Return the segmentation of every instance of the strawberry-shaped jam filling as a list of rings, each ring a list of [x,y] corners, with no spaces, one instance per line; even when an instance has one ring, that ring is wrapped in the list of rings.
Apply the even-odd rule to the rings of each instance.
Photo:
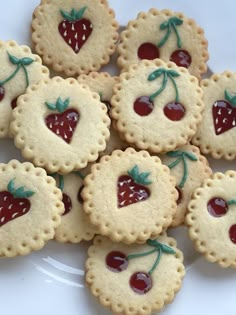
[[[168,254],[175,254],[175,252],[172,248],[167,245],[161,243],[156,240],[147,240],[147,244],[152,248],[148,251],[135,254],[126,255],[119,251],[113,251],[109,253],[106,257],[106,265],[109,270],[113,272],[121,272],[127,269],[130,260],[147,256],[152,254],[157,253],[157,256],[153,265],[151,269],[147,273],[143,271],[139,271],[132,274],[129,281],[129,285],[134,292],[141,295],[146,293],[151,290],[153,285],[152,278],[152,274],[158,265],[163,254],[163,253]]]
[[[177,86],[175,80],[175,78],[179,77],[179,73],[174,70],[170,70],[162,68],[159,68],[151,73],[148,77],[148,81],[153,81],[158,78],[162,77],[161,85],[159,89],[155,92],[149,96],[139,96],[135,101],[133,105],[133,110],[134,108],[135,113],[141,116],[145,116],[149,115],[153,111],[154,105],[154,101],[166,88],[169,80],[173,85],[175,90],[176,96],[175,100],[169,103],[164,105],[163,111],[167,118],[173,121],[177,121],[182,119],[185,114],[185,109],[183,105],[179,101],[179,95]]]
[[[216,135],[219,135],[235,127],[236,125],[236,95],[234,94],[230,94],[226,89],[225,92],[225,99],[227,100],[218,100],[213,104],[212,111],[214,126]]]
[[[228,205],[226,201],[222,198],[218,197],[215,197],[210,200],[209,201],[207,205],[207,209],[210,214],[215,217],[220,217],[226,214],[228,210]]]
[[[83,17],[86,7],[84,7],[77,11],[73,8],[70,13],[62,10],[60,11],[62,16],[65,20],[61,21],[58,27],[59,32],[67,44],[72,48],[75,53],[78,53],[87,40],[91,34],[93,29],[93,26],[89,20],[84,18]]]
[[[71,199],[67,194],[63,193],[63,197],[62,202],[63,200],[65,210],[63,214],[64,215],[68,214],[70,212],[72,208],[72,203]]]
[[[192,59],[189,53],[185,50],[176,50],[171,54],[170,61],[174,62],[177,66],[186,67],[184,68],[189,68],[191,64],[192,60]]]
[[[69,104],[69,98],[68,98],[63,102],[61,98],[59,97],[56,102],[55,104],[50,103],[46,102],[45,105],[46,105],[48,109],[59,112],[59,114],[54,113],[49,115],[45,118],[45,122],[48,128],[57,135],[57,136],[62,138],[65,142],[70,143],[79,120],[79,113],[74,109],[67,109]]]
[[[151,60],[153,60],[160,57],[160,55],[159,50],[157,46],[151,43],[147,42],[139,46],[138,51],[137,53],[140,60],[146,59]]]
[[[8,191],[4,191],[0,192],[0,227],[9,222],[19,217],[24,215],[30,211],[31,203],[30,205],[30,201],[28,198],[32,196],[35,193],[32,191],[28,191],[22,186],[18,188],[15,188],[14,180],[12,180],[8,183],[7,190]]]
[[[236,224],[235,224],[231,226],[229,230],[229,236],[231,240],[235,245],[236,243]]]
[[[149,189],[144,186],[151,184],[151,181],[147,178],[150,174],[150,172],[139,173],[139,170],[137,165],[135,165],[129,172],[128,170],[128,175],[121,175],[118,179],[117,185],[118,189],[117,198],[118,196],[118,207],[121,208],[129,205],[132,204],[143,201],[149,198],[150,194],[151,194]]]
[[[183,174],[180,182],[176,188],[179,194],[179,199],[178,197],[177,204],[178,202],[180,203],[182,197],[182,193],[181,189],[185,187],[184,186],[187,180],[188,176],[188,161],[189,161],[193,162],[198,160],[196,156],[191,152],[181,151],[182,150],[179,150],[175,151],[171,151],[167,153],[167,156],[175,159],[172,163],[167,166],[171,169],[175,167],[179,164],[182,164],[183,172]]]
[[[106,264],[109,269],[114,272],[120,272],[126,269],[128,265],[128,261],[126,255],[118,251],[111,251],[106,257]]]
[[[22,69],[24,74],[26,83],[26,87],[28,87],[29,83],[29,78],[28,74],[27,67],[28,66],[34,62],[34,60],[28,57],[24,57],[20,59],[8,53],[8,58],[10,63],[15,66],[15,68],[11,74],[6,78],[2,81],[0,81],[0,103],[4,98],[5,94],[5,90],[4,86],[6,83],[14,78],[20,70],[21,69]],[[13,102],[15,100],[11,101]],[[12,102],[11,105],[12,106]]]

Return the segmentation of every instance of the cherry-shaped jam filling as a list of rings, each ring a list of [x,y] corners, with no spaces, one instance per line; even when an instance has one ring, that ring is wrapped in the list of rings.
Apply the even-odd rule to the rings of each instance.
[[[182,119],[183,118],[185,114],[185,110],[184,106],[180,103],[176,102],[170,102],[172,103],[168,103],[164,108],[164,113],[167,118],[173,121],[178,121]]]
[[[5,89],[1,84],[0,86],[0,101],[2,101],[5,95]]]
[[[236,243],[236,224],[235,224],[231,226],[229,230],[229,236],[231,240],[235,245]]]
[[[228,206],[226,201],[224,199],[217,197],[215,197],[210,200],[207,205],[207,209],[210,214],[215,217],[220,217],[226,214],[228,210]]]
[[[106,257],[106,264],[109,269],[114,272],[120,272],[126,269],[128,265],[128,261],[126,255],[121,252],[117,251],[111,251]]]
[[[177,202],[177,206],[178,205],[180,204],[182,200],[182,196],[183,194],[181,189],[177,187],[174,188],[177,190],[178,194],[178,198],[176,202]]]
[[[141,44],[139,48],[137,53],[140,60],[145,59],[152,60],[160,57],[160,55],[159,50],[157,46],[151,43],[146,42],[146,43]]]
[[[72,207],[72,203],[71,199],[67,194],[63,193],[63,198],[62,200],[64,204],[65,210],[63,214],[64,215],[65,215],[71,211]]]
[[[133,274],[130,279],[130,286],[134,292],[140,294],[144,294],[148,292],[152,287],[152,280],[150,275],[144,272],[137,272]]]
[[[176,65],[181,66],[187,68],[191,65],[192,59],[189,53],[185,50],[176,50],[171,54],[170,61],[173,61]]]
[[[138,98],[137,98],[134,103],[133,107],[135,112],[139,115],[142,116],[146,116],[150,114],[153,110],[154,106],[154,103],[150,100],[149,96],[142,96]]]
[[[83,204],[83,199],[81,195],[81,193],[84,187],[84,185],[82,185],[79,190],[77,196],[78,201],[82,204]]]
[[[11,102],[11,108],[14,109],[17,105],[17,98],[19,97],[14,98]]]

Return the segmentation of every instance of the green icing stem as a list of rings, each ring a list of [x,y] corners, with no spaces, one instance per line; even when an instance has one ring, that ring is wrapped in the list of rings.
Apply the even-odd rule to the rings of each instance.
[[[135,254],[131,254],[126,257],[128,261],[129,260],[132,259],[146,256],[151,254],[157,251],[157,250],[155,247],[154,249],[143,253]]]
[[[179,35],[178,31],[175,24],[173,22],[172,26],[177,38],[177,44],[178,48],[181,48],[182,46],[182,42]]]
[[[175,16],[170,18],[169,19],[168,21],[164,21],[160,26],[160,30],[164,30],[167,29],[166,33],[164,36],[157,45],[158,48],[161,48],[166,42],[168,40],[171,33],[172,28],[177,38],[177,44],[178,48],[181,48],[182,46],[182,42],[177,29],[177,26],[179,26],[183,24],[183,20]]]
[[[152,267],[149,271],[148,274],[151,275],[154,271],[159,263],[163,252],[162,251],[161,247],[157,250],[158,252],[157,258],[156,260]]]
[[[171,75],[169,75],[169,78],[173,84],[175,90],[176,96],[176,100],[175,98],[176,102],[179,102],[179,95],[177,86],[175,81]]]
[[[58,187],[62,192],[64,188],[64,179],[63,175],[56,173],[54,173],[49,175],[52,176],[56,181],[56,177],[58,177],[59,183]]]
[[[154,101],[155,98],[162,93],[162,92],[166,87],[168,79],[167,73],[165,71],[164,74],[161,88],[150,96],[150,100],[153,101]]]
[[[0,85],[2,86],[9,81],[14,78],[14,77],[18,72],[20,70],[21,66],[19,63],[14,71],[9,77],[2,81],[0,81]]]
[[[232,199],[232,200],[227,201],[227,205],[230,205],[228,206],[236,204],[236,199]]]

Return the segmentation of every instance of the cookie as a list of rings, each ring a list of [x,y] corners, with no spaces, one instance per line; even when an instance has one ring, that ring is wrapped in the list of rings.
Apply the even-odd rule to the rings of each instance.
[[[0,257],[13,257],[19,255],[25,255],[35,250],[41,249],[49,239],[53,239],[55,232],[55,228],[61,223],[61,215],[63,211],[62,195],[60,190],[56,187],[55,180],[47,175],[44,169],[34,167],[30,162],[21,163],[13,159],[7,164],[0,163],[0,175],[1,179],[0,184]]]
[[[99,234],[107,236],[116,242],[124,242],[128,244],[136,242],[144,242],[149,238],[155,238],[171,224],[173,216],[176,211],[176,207],[177,192],[175,189],[175,180],[170,174],[168,167],[163,165],[158,157],[151,157],[147,151],[142,151],[136,152],[133,148],[129,148],[124,151],[117,150],[113,152],[111,156],[103,156],[99,163],[94,164],[91,168],[91,174],[85,177],[82,195],[84,202],[84,210],[89,216],[92,224],[97,227]]]
[[[127,28],[120,34],[120,42],[118,46],[118,54],[119,52],[118,65],[121,67],[122,71],[127,70],[129,65],[134,64],[141,60],[146,59],[151,60],[159,58],[166,62],[171,61],[182,67],[186,67],[190,73],[200,79],[202,74],[207,71],[207,67],[206,63],[208,59],[208,43],[204,36],[204,30],[198,26],[194,20],[187,17],[182,13],[174,12],[170,10],[163,10],[159,11],[155,9],[150,9],[147,13],[141,12],[135,20],[129,22]]]
[[[184,223],[188,203],[190,202],[191,196],[194,190],[202,184],[203,180],[210,177],[212,173],[207,160],[203,155],[201,155],[199,150],[196,146],[190,145],[185,146],[178,149],[179,150],[169,152],[165,155],[161,156],[162,163],[166,165],[170,168],[172,174],[176,179],[177,184],[176,188],[179,194],[177,201],[177,211],[172,222],[171,226],[174,227]]]
[[[210,154],[213,158],[218,159],[223,158],[227,160],[233,160],[236,156],[236,149],[235,145],[236,137],[236,99],[235,95],[236,91],[235,84],[236,86],[236,73],[225,71],[224,73],[212,75],[209,79],[205,79],[200,82],[201,87],[203,91],[203,99],[205,106],[203,113],[202,121],[199,126],[196,135],[192,138],[192,143],[200,147],[200,150],[205,154]]]
[[[106,113],[107,109],[105,105],[100,102],[99,95],[91,92],[87,86],[81,85],[74,78],[63,79],[59,77],[54,77],[53,79],[43,80],[38,84],[30,86],[25,94],[18,99],[18,106],[13,112],[13,120],[11,126],[11,131],[14,137],[15,145],[20,149],[23,156],[27,159],[32,161],[37,166],[43,167],[50,173],[58,172],[63,174],[86,167],[87,163],[95,161],[98,158],[99,152],[104,150],[106,146],[106,141],[109,137],[109,127],[110,121]]]
[[[113,243],[106,238],[98,235],[94,240],[94,244],[88,249],[88,258],[86,262],[86,281],[92,294],[96,297],[103,306],[109,308],[116,314],[122,314],[126,315],[134,314],[147,315],[160,310],[167,304],[171,303],[181,286],[185,271],[182,252],[176,248],[176,241],[172,238],[168,237],[164,234],[159,237],[158,240],[148,240],[146,244],[142,245],[126,245],[119,243]]]
[[[236,267],[236,219],[235,215],[236,207],[235,191],[236,181],[236,171],[227,171],[225,174],[221,173],[215,173],[213,177],[205,180],[201,187],[196,189],[190,202],[188,208],[189,213],[187,214],[186,221],[189,228],[189,236],[193,241],[197,250],[198,251],[203,254],[208,261],[217,263],[222,267]]]
[[[110,100],[112,96],[114,84],[118,82],[118,77],[113,77],[109,74],[105,72],[97,73],[99,72],[92,72],[87,75],[80,75],[78,78],[78,82],[82,84],[87,84],[92,91],[96,92],[100,95],[101,101],[107,105],[108,110],[108,114],[110,118],[109,112],[111,108]],[[105,150],[99,155],[107,155],[111,154],[113,150],[118,149],[124,149],[128,147],[127,143],[121,140],[118,133],[111,123],[110,130],[110,138],[108,142]]]
[[[111,100],[112,109],[111,114],[116,123],[116,127],[128,143],[140,149],[148,150],[154,153],[167,152],[175,149],[188,143],[188,142],[196,132],[197,127],[201,119],[201,113],[204,106],[202,100],[202,91],[198,84],[198,80],[193,76],[189,75],[189,71],[182,67],[178,67],[172,62],[166,63],[159,59],[153,61],[143,60],[139,64],[131,66],[127,72],[121,74],[119,83],[114,86],[114,94]]]
[[[34,11],[32,23],[32,39],[36,52],[41,55],[45,64],[49,65],[56,71],[63,72],[68,76],[99,70],[101,66],[108,63],[111,55],[114,53],[118,39],[118,24],[115,20],[115,16],[113,10],[108,7],[107,1],[101,0],[80,0],[82,1],[69,0],[65,1],[61,0],[42,0],[40,5]]]
[[[15,41],[12,40],[8,41],[0,41],[0,65],[1,63],[0,73],[0,138],[4,138],[8,136],[9,127],[11,119],[12,110],[17,106],[17,99],[20,95],[24,94],[26,89],[29,85],[37,82],[42,79],[49,77],[49,70],[44,66],[42,64],[41,58],[37,55],[32,53],[28,46],[18,45]]]
[[[64,176],[57,174],[51,174],[57,181],[57,185],[61,190],[63,194],[64,211],[62,217],[61,224],[56,230],[55,234],[55,238],[57,241],[65,243],[65,242],[78,243],[84,240],[88,241],[94,237],[95,233],[95,228],[90,222],[87,216],[83,210],[83,200],[81,196],[81,192],[83,188],[83,181],[84,175],[78,171]]]

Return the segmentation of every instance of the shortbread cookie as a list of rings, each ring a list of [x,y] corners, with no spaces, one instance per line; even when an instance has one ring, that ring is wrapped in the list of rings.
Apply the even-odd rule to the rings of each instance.
[[[34,11],[32,23],[32,39],[37,53],[42,56],[44,63],[51,66],[55,71],[64,72],[67,76],[99,70],[102,65],[109,63],[110,55],[114,52],[118,38],[118,24],[115,20],[113,11],[108,6],[107,1],[101,0],[80,0],[79,2],[74,0],[42,0],[40,5]]]
[[[83,240],[91,240],[94,236],[96,228],[90,222],[88,217],[83,210],[83,200],[81,196],[81,192],[83,188],[83,180],[84,176],[83,173],[78,171],[64,176],[57,174],[51,174],[57,181],[57,185],[61,190],[63,194],[64,211],[62,217],[60,226],[56,229],[55,238],[57,241],[64,242],[78,243]]]
[[[225,73],[212,75],[209,79],[202,80],[200,84],[204,94],[203,99],[205,107],[201,124],[199,126],[196,134],[192,140],[193,144],[197,145],[204,154],[211,154],[213,158],[217,159],[224,158],[228,160],[233,160],[236,156],[236,148],[235,144],[236,140],[236,95],[235,97],[236,89],[236,73],[225,71]]]
[[[114,84],[118,82],[118,77],[111,77],[108,73],[102,72],[100,73],[96,72],[92,72],[87,75],[80,75],[78,78],[78,82],[83,84],[87,84],[92,91],[99,93],[102,102],[106,104],[108,109],[108,114],[110,118],[110,113],[111,106],[110,101],[113,94],[113,90]],[[128,144],[120,139],[118,132],[114,129],[111,123],[110,130],[110,138],[107,144],[106,150],[99,155],[111,154],[113,150],[118,149],[123,149],[127,148]]]
[[[47,175],[44,169],[34,167],[30,162],[21,163],[15,160],[11,160],[8,164],[0,164],[0,253],[0,257],[10,257],[29,254],[32,251],[41,249],[47,241],[53,238],[55,233],[55,228],[60,224],[63,211],[62,195],[60,190],[56,187],[55,180]]]
[[[186,213],[188,204],[191,198],[192,192],[202,184],[203,180],[210,177],[212,173],[207,160],[203,155],[201,155],[199,150],[196,146],[190,145],[185,146],[178,149],[179,150],[169,152],[165,155],[161,157],[162,162],[166,165],[171,169],[171,174],[175,176],[177,185],[176,188],[179,194],[177,201],[178,207],[171,226],[175,227],[179,225],[184,223]]]
[[[204,30],[198,26],[195,21],[185,16],[181,13],[174,12],[170,10],[165,10],[159,11],[155,9],[150,9],[147,13],[143,12],[139,13],[137,19],[129,22],[127,27],[121,34],[121,39],[118,48],[119,56],[118,63],[122,70],[127,70],[129,65],[137,63],[140,60],[147,59],[151,60],[159,58],[167,62],[170,61],[174,62],[179,66],[186,67],[192,75],[194,75],[200,79],[202,74],[207,71],[207,67],[206,63],[208,59],[208,43],[204,36]]]
[[[44,66],[42,64],[41,58],[37,55],[32,53],[28,46],[19,46],[16,42],[11,40],[12,41],[0,41],[0,65],[1,63],[0,72],[0,139],[8,136],[9,127],[11,119],[12,110],[17,106],[17,98],[24,93],[29,84],[35,83],[42,79],[49,77],[49,70]]]
[[[177,149],[175,148],[185,145],[194,134],[201,119],[201,113],[203,109],[202,92],[195,77],[189,75],[188,71],[182,67],[178,67],[172,62],[166,63],[158,59],[151,61],[145,60],[136,65],[131,66],[128,72],[121,74],[119,83],[114,86],[114,94],[111,100],[112,108],[111,115],[116,121],[116,125],[119,131],[124,137],[126,141],[140,149],[148,150],[154,153],[165,152]]]
[[[217,262],[223,267],[236,267],[236,218],[235,214],[236,208],[236,194],[235,190],[236,184],[236,171],[229,171],[224,174],[220,173],[215,173],[212,179],[206,179],[200,188],[196,189],[193,195],[192,200],[189,204],[188,209],[189,212],[186,218],[186,222],[189,227],[189,233],[190,237],[194,242],[196,249],[205,256],[205,258],[211,262]]]
[[[65,80],[59,77],[55,77],[52,79],[42,81],[38,84],[30,86],[25,94],[18,99],[18,106],[13,112],[13,121],[11,125],[11,131],[15,139],[15,144],[21,151],[23,156],[27,159],[31,160],[35,165],[43,167],[50,173],[58,172],[61,173],[66,173],[86,167],[87,163],[95,161],[98,157],[99,152],[104,150],[106,146],[106,141],[109,137],[109,125],[110,121],[106,113],[107,109],[105,105],[100,102],[99,95],[90,91],[87,86],[81,85],[73,78],[69,78]]]
[[[128,148],[124,152],[119,150],[113,151],[112,155],[102,157],[99,163],[92,165],[91,172],[84,180],[84,187],[82,194],[84,201],[84,210],[89,216],[92,223],[96,226],[100,234],[108,236],[114,241],[118,242],[122,241],[126,243],[144,242],[149,238],[155,238],[171,224],[173,216],[176,211],[176,206],[177,192],[175,189],[175,180],[170,174],[168,167],[163,165],[158,157],[151,157],[148,152],[144,151],[136,152],[133,148]]]
[[[164,234],[159,237],[158,240],[148,240],[146,244],[142,245],[128,245],[113,243],[105,237],[99,236],[95,237],[94,244],[88,250],[88,258],[86,262],[86,281],[92,294],[97,297],[100,303],[105,307],[109,308],[116,314],[133,315],[137,314],[144,315],[148,315],[154,312],[159,311],[167,304],[172,302],[175,295],[180,289],[185,272],[182,252],[176,248],[176,241],[172,238],[168,237]]]

